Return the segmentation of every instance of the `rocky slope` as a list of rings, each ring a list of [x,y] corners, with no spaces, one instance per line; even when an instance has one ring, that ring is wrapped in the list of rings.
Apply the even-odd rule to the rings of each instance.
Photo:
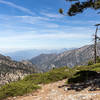
[[[56,59],[57,55],[57,54],[42,54],[38,56],[30,60],[30,61],[32,64],[36,64],[39,70],[40,69],[42,71],[50,70],[49,69],[49,65],[51,69],[52,65],[53,58],[54,59]]]
[[[39,69],[43,70],[41,71],[46,71],[52,68],[53,67],[60,67],[65,66],[72,67],[78,65],[82,65],[87,64],[88,60],[93,59],[94,51],[93,52],[94,46],[92,45],[87,45],[85,46],[84,46],[80,48],[72,50],[68,50],[62,53],[55,55],[57,54],[48,54],[50,55],[46,54],[43,54],[31,59],[30,62],[32,62],[32,63],[37,65]],[[99,57],[100,55],[100,44],[99,42],[97,47],[98,49],[97,51]]]
[[[30,62],[25,62],[27,61],[20,62],[12,61],[10,57],[7,57],[0,54],[0,86],[6,84],[4,83],[8,83],[12,81],[15,81],[22,78],[26,75],[36,72],[35,68],[36,66],[31,64]]]

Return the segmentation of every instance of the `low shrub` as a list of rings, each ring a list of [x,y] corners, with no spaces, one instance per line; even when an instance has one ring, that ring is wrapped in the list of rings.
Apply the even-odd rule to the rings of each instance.
[[[63,79],[67,78],[69,74],[68,75],[69,69],[68,67],[61,67],[63,68],[58,68],[50,70],[49,72],[41,73],[35,73],[31,75],[26,76],[24,79],[16,82],[12,82],[9,84],[7,84],[1,87],[0,90],[0,100],[1,100],[8,97],[20,96],[31,92],[36,90],[40,88],[38,85],[39,84],[45,84],[58,81]]]
[[[26,81],[30,81],[35,84],[45,84],[57,81],[64,79],[68,77],[69,77],[69,69],[66,67],[61,67],[63,68],[59,68],[53,69],[48,72],[42,73],[38,73],[27,76],[22,80]]]
[[[39,86],[35,85],[32,83],[21,81],[17,81],[19,82],[13,82],[9,84],[7,84],[1,87],[0,90],[0,100],[4,99],[5,98],[10,97],[13,96],[11,97],[18,96],[22,96],[24,94],[29,93],[36,90],[40,88]]]
[[[79,83],[84,82],[96,76],[97,74],[97,72],[93,71],[80,71],[76,73],[73,77],[69,78],[67,82],[70,84],[75,83]]]

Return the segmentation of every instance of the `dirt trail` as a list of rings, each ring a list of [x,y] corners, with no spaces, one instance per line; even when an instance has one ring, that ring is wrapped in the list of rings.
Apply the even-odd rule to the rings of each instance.
[[[19,97],[9,98],[9,100],[100,100],[100,91],[91,92],[87,91],[87,89],[80,92],[73,91],[69,90],[71,91],[65,91],[64,88],[58,88],[58,86],[60,86],[64,85],[64,84],[66,80],[62,80],[64,81],[61,81],[45,85],[42,85],[42,89],[39,90],[34,93],[24,96]]]

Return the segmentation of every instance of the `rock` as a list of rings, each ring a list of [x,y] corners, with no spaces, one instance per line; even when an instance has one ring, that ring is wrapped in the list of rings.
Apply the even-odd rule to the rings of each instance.
[[[68,88],[66,87],[65,86],[64,91],[68,91]]]
[[[87,91],[96,91],[96,89],[94,88],[92,88]]]
[[[13,99],[16,99],[16,97],[13,97]]]

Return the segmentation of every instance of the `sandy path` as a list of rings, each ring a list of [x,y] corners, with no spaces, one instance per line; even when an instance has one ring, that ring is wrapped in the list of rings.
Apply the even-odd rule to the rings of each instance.
[[[82,92],[68,91],[64,91],[64,88],[58,88],[58,86],[60,86],[64,85],[65,81],[64,79],[63,81],[61,81],[45,85],[42,85],[42,89],[37,91],[37,92],[24,96],[20,97],[9,98],[9,100],[100,100],[100,91],[90,92],[89,92],[86,90],[80,91]]]

